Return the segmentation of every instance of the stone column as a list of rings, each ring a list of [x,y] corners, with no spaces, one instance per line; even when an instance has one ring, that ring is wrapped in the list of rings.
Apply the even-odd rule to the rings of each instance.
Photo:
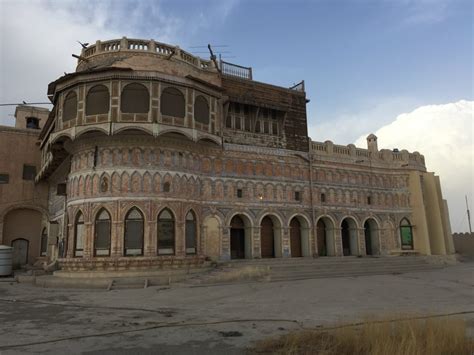
[[[256,258],[260,259],[261,257],[261,243],[260,236],[261,228],[259,227],[253,227],[249,228],[251,230],[252,248],[253,252],[252,254],[252,258]]]
[[[0,245],[4,244],[3,243],[3,223],[4,225],[3,221],[0,221]]]
[[[205,255],[207,249],[206,248],[206,240],[205,236],[207,235],[207,227],[203,224],[202,224],[197,228],[199,235],[198,233],[197,240],[197,249],[196,254],[199,255]]]
[[[67,258],[71,258],[75,255],[73,255],[74,249],[74,241],[75,235],[74,224],[68,224],[69,231],[68,236],[66,255]],[[48,230],[48,234],[50,230],[50,228],[49,227]]]
[[[357,255],[361,255],[364,256],[368,254],[366,254],[365,241],[365,229],[363,228],[356,229],[356,230],[358,241],[357,245],[358,245]]]
[[[176,225],[175,246],[175,255],[178,256],[184,256],[186,255],[185,248],[185,223],[183,222],[177,222]]]
[[[291,246],[289,228],[287,227],[283,227],[285,228],[274,228],[275,234],[276,236],[276,232],[278,229],[281,233],[281,250],[282,256],[283,258],[287,258],[291,257]],[[279,255],[275,255],[276,258]]]
[[[342,228],[336,228],[336,227],[332,229],[333,233],[333,240],[334,244],[335,256],[343,256],[342,233],[341,235]],[[328,231],[330,230],[329,228]]]
[[[149,221],[145,223],[144,234],[144,256],[155,256],[157,251],[156,248],[156,238],[152,238],[154,237],[152,236],[157,234],[155,229],[156,223],[155,221]]]
[[[84,222],[84,233],[85,233],[83,242],[84,242],[83,258],[92,258],[93,256],[93,245],[94,241],[93,239],[92,222]]]
[[[222,232],[221,253],[221,260],[223,260],[227,261],[231,259],[230,246],[230,226],[226,226],[222,228]]]
[[[114,221],[112,222],[111,237],[111,257],[118,257],[122,256],[123,252],[122,253],[123,248],[122,246],[123,234],[122,230],[123,222],[121,221]]]

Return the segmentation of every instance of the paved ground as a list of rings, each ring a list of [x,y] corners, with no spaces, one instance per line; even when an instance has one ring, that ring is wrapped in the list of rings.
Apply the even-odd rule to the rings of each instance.
[[[145,289],[98,291],[44,289],[24,284],[12,284],[0,281],[0,355],[33,353],[138,354],[241,354],[255,340],[304,327],[313,327],[343,322],[351,322],[367,315],[393,314],[397,313],[438,314],[458,313],[468,320],[469,329],[474,331],[474,263],[463,263],[440,270],[396,275],[373,276],[297,281],[290,282],[254,283],[199,287],[153,287]]]

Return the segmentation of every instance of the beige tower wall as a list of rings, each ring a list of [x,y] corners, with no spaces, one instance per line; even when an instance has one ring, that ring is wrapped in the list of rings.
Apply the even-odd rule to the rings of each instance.
[[[439,206],[441,217],[441,221],[443,229],[444,242],[446,254],[454,254],[455,252],[454,245],[451,228],[449,216],[449,211],[447,201],[443,198],[440,181],[440,176],[435,176],[436,187],[437,191]]]
[[[443,220],[440,207],[442,202],[441,196],[438,195],[439,179],[432,173],[424,173],[423,177],[425,208],[426,218],[428,226],[430,244],[431,248],[431,253],[437,255],[444,255],[446,254]]]
[[[412,208],[412,218],[411,222],[413,225],[413,237],[414,249],[422,254],[431,255],[431,251],[429,239],[429,232],[426,218],[422,187],[420,177],[424,174],[415,170],[409,173],[409,186]]]

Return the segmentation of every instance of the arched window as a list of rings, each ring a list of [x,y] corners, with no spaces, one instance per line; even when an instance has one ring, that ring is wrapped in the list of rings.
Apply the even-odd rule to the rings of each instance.
[[[144,227],[144,220],[141,212],[135,207],[130,210],[126,216],[125,223],[124,248],[124,252],[125,256],[138,256],[143,255]]]
[[[400,229],[401,245],[401,249],[406,250],[412,250],[413,248],[413,243],[412,226],[410,222],[407,218],[403,218],[400,223]]]
[[[209,122],[209,106],[207,100],[201,95],[200,95],[196,97],[194,105],[194,118],[196,122],[199,122],[204,124],[208,124]]]
[[[90,115],[105,114],[109,112],[110,101],[110,97],[109,92],[107,87],[103,85],[96,85],[89,90],[87,94],[86,101],[86,115]]]
[[[161,104],[161,113],[164,115],[185,118],[185,100],[184,96],[181,91],[175,88],[167,87],[169,88],[164,89],[161,95],[160,106]]]
[[[170,192],[170,182],[164,182],[163,185],[163,192]]]
[[[95,228],[94,251],[94,256],[110,256],[111,236],[111,225],[110,216],[108,212],[103,208],[98,214],[95,221]]]
[[[74,257],[81,257],[83,256],[84,246],[84,236],[85,232],[84,225],[84,219],[83,215],[80,211],[76,218],[75,229],[75,233],[74,238],[75,236],[74,247],[74,254],[73,252]]]
[[[122,91],[121,98],[121,112],[126,113],[149,113],[149,106],[150,99],[148,89],[144,85],[136,83],[132,83],[125,86]]]
[[[76,92],[72,91],[67,94],[67,95],[64,100],[63,107],[63,111],[62,115],[63,121],[67,121],[73,119],[75,119],[77,115],[77,97]]]
[[[157,230],[158,236],[158,255],[171,255],[175,253],[175,222],[174,217],[170,210],[165,209],[158,215],[158,226]]]
[[[196,224],[196,220],[195,215],[193,211],[189,211],[186,216],[185,233],[185,242],[186,254],[196,254],[197,248],[196,250],[197,241]]]
[[[47,233],[46,228],[43,228],[41,236],[41,243],[40,256],[46,256],[47,254],[47,247],[48,237]]]

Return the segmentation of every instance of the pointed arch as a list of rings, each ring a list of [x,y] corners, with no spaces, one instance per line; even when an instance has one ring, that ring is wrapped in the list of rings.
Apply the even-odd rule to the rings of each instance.
[[[197,238],[197,223],[196,214],[192,208],[185,214],[185,248],[186,254],[197,254],[197,245],[198,247]]]
[[[139,256],[143,255],[144,247],[144,214],[138,207],[134,206],[130,208],[125,217],[124,229],[124,256]]]
[[[80,209],[76,214],[74,221],[74,231],[73,256],[76,257],[83,257],[84,253],[85,226],[84,225],[84,215]]]
[[[175,255],[175,220],[174,213],[168,208],[163,208],[158,215],[157,236],[158,245],[157,248],[159,255]]]
[[[104,207],[97,212],[95,219],[94,226],[94,256],[110,256],[111,242],[111,216],[108,210]]]

